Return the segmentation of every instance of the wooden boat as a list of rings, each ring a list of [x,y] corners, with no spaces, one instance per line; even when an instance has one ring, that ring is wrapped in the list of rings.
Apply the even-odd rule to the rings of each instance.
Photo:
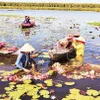
[[[71,49],[68,53],[68,51],[60,53],[56,52],[57,53],[53,53],[51,49],[51,52],[49,52],[49,55],[51,59],[52,60],[56,62],[69,61],[71,59],[76,57],[76,49],[75,48]]]
[[[9,54],[11,53],[3,54],[4,53],[0,53],[0,63],[2,63],[6,65],[9,65],[14,64],[17,58],[17,55],[13,55],[13,53]],[[0,64],[0,66],[1,66],[1,65]]]
[[[22,23],[21,26],[23,28],[30,28],[34,26],[35,26],[35,22],[33,21],[30,22],[32,23]]]
[[[6,55],[7,54],[11,54],[17,51],[19,49],[17,47],[13,46],[14,47],[10,47],[4,46],[6,47],[2,47],[0,50],[0,54],[2,54]]]

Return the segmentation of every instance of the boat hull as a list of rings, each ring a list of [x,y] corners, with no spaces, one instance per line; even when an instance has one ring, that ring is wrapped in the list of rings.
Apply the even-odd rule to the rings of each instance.
[[[52,54],[54,53],[49,53],[49,55],[52,61],[59,62],[65,61],[69,61],[71,59],[76,57],[76,49],[72,49],[71,51],[62,53],[58,53]]]
[[[21,24],[22,28],[30,28],[34,26],[35,26],[35,22],[32,21],[31,23],[26,23],[28,24],[23,23]]]

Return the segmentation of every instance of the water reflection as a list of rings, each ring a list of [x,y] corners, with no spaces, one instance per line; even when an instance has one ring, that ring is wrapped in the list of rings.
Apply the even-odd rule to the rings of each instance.
[[[28,29],[22,29],[22,34],[24,35],[25,39],[30,39],[30,28],[26,28]]]

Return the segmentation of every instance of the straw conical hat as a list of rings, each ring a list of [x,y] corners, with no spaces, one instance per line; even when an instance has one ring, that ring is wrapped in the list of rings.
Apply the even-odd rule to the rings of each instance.
[[[81,37],[75,38],[75,40],[85,43],[86,42],[85,39],[86,38],[84,38],[80,36]]]
[[[24,45],[19,51],[22,52],[31,52],[36,50],[29,44],[27,43],[25,44]]]
[[[74,33],[73,36],[76,37],[80,36],[80,34],[78,33]]]

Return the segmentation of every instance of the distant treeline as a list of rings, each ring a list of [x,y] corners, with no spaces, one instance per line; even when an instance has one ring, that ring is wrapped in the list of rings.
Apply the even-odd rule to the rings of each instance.
[[[77,3],[26,3],[12,2],[0,2],[0,9],[26,9],[41,10],[63,10],[78,11],[93,11],[100,12],[100,4],[89,4],[83,3],[85,4],[79,3],[81,4]]]

